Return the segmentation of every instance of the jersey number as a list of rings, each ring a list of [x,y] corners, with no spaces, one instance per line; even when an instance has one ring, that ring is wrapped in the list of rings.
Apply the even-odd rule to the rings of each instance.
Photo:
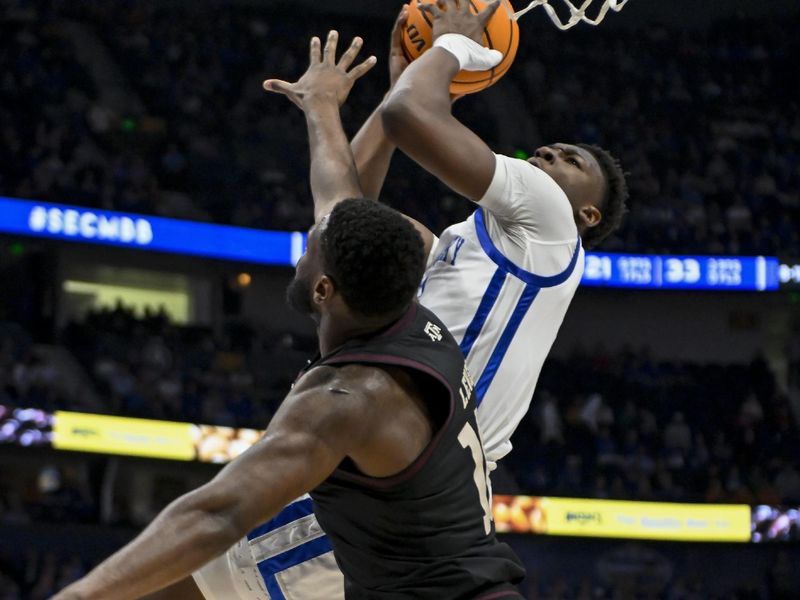
[[[477,433],[468,421],[462,429],[458,436],[458,440],[462,447],[470,450],[475,466],[473,474],[474,480],[482,507],[484,511],[483,521],[486,536],[491,532],[491,524],[492,518],[488,493],[488,477],[486,472],[484,455],[482,445]]]

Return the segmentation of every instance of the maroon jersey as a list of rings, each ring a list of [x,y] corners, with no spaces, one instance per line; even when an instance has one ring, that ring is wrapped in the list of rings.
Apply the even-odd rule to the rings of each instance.
[[[353,340],[308,367],[324,365],[369,364],[401,367],[415,378],[434,424],[434,436],[420,456],[402,472],[382,479],[366,476],[348,459],[311,494],[319,523],[331,540],[335,555],[345,578],[345,594],[348,599],[394,599],[407,598],[444,600],[520,597],[512,590],[525,574],[520,562],[509,546],[496,540],[491,514],[485,459],[476,423],[474,387],[458,345],[434,313],[415,303],[397,323],[372,338]]]

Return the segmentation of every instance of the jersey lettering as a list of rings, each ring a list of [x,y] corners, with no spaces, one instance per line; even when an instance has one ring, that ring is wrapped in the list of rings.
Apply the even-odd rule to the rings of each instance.
[[[459,390],[459,395],[462,401],[463,407],[465,410],[467,407],[474,387],[474,383],[466,365],[465,365],[462,376],[461,383]]]
[[[443,262],[454,266],[459,252],[465,241],[465,239],[456,235],[446,248],[440,252],[440,253],[437,257],[435,262]],[[452,250],[452,256],[450,255]]]
[[[489,503],[488,492],[488,477],[485,466],[485,459],[482,445],[477,433],[470,423],[467,421],[458,436],[458,440],[462,447],[469,449],[475,466],[473,476],[477,489],[481,505],[484,511],[483,519],[485,535],[491,534],[491,525],[492,517]]]
[[[443,339],[441,328],[434,324],[430,322],[425,325],[424,331],[431,339],[433,341],[437,342]]]

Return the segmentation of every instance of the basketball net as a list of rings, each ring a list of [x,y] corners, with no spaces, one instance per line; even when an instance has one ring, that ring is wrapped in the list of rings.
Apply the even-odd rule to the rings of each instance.
[[[554,8],[549,4],[550,0],[533,0],[527,7],[514,13],[513,17],[516,21],[525,14],[539,6],[543,6],[550,18],[557,27],[562,30],[566,30],[574,26],[580,22],[595,26],[601,23],[605,17],[609,9],[618,12],[626,5],[629,0],[602,0],[602,5],[596,18],[591,18],[586,15],[586,11],[594,0],[584,0],[580,7],[575,6],[570,0],[562,0],[566,5],[570,12],[569,20],[563,21]]]

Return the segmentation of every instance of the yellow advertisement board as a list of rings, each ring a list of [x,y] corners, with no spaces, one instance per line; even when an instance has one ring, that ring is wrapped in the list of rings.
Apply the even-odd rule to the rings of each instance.
[[[56,449],[189,461],[195,459],[196,453],[191,424],[60,411],[56,411],[53,426],[53,445]]]
[[[751,515],[748,505],[703,504],[689,504],[562,498],[494,495],[493,510],[497,532],[535,533],[549,535],[683,541],[746,542],[750,541]]]

